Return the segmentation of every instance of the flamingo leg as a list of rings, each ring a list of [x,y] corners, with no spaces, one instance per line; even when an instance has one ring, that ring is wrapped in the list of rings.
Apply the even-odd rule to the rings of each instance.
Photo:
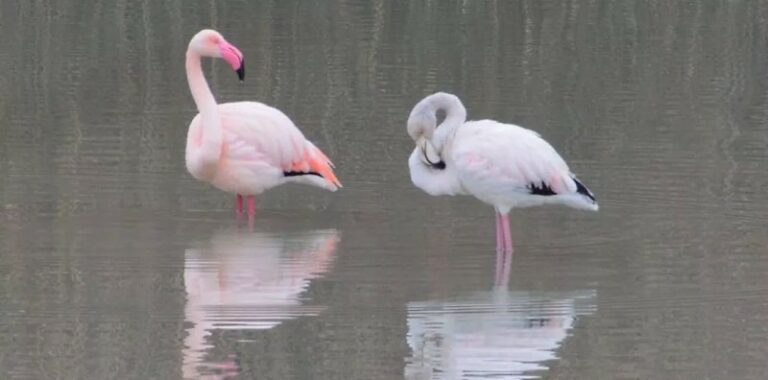
[[[236,214],[240,215],[243,214],[244,210],[243,205],[243,196],[239,194],[236,195],[235,204],[235,210]]]
[[[498,249],[497,248],[496,254],[495,277],[494,285],[496,286],[500,286],[500,283],[502,279],[503,273],[503,269],[504,259],[503,255],[505,254],[502,250]]]
[[[497,288],[507,288],[508,286],[511,270],[512,255],[513,255],[512,251],[497,250],[496,262],[496,266],[494,286]]]
[[[248,214],[249,220],[253,220],[255,216],[255,196],[251,195],[249,195],[248,197],[247,195],[248,209]]]
[[[499,286],[507,287],[509,280],[511,272],[511,266],[513,254],[513,250],[509,250],[504,252],[504,260],[503,258],[504,263],[502,271],[502,277]]]
[[[496,268],[494,286],[503,288],[507,287],[511,270],[511,264],[513,252],[511,235],[510,230],[508,214],[502,214],[497,209],[496,214],[497,253],[496,260]]]
[[[504,245],[503,250],[506,252],[513,252],[513,245],[510,228],[509,218],[509,214],[501,214],[501,225],[502,232],[504,236]]]
[[[496,245],[497,251],[501,251],[503,249],[504,245],[504,234],[502,228],[503,223],[501,218],[501,214],[497,211],[496,212]]]

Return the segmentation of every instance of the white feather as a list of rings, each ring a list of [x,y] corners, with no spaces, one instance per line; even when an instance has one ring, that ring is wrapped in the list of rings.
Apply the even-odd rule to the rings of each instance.
[[[457,122],[452,124],[444,123],[434,131],[424,127],[420,137],[409,120],[409,132],[417,144],[409,160],[412,183],[431,195],[445,195],[470,194],[504,213],[515,207],[525,207],[546,204],[563,204],[571,207],[590,210],[598,210],[596,201],[578,192],[578,187],[568,166],[555,149],[535,132],[516,125],[506,124],[491,120]],[[430,104],[425,100],[433,97],[442,97],[446,104],[461,102],[456,98],[439,93],[426,98],[419,104]],[[551,189],[554,195],[532,194],[532,186]],[[445,163],[445,168],[441,170],[431,166],[440,157]],[[434,134],[440,141],[434,142],[429,137]],[[462,106],[457,113],[463,115],[464,111]]]
[[[412,183],[419,188],[429,194],[434,196],[445,195],[456,195],[467,194],[462,185],[453,167],[447,167],[443,170],[432,169],[429,165],[424,162],[424,153],[421,148],[417,146],[413,151],[408,161]]]
[[[469,121],[457,130],[451,145],[447,146],[443,154],[447,159],[446,166],[454,166],[463,186],[472,194],[482,201],[493,205],[503,212],[515,207],[525,207],[551,203],[559,203],[578,208],[597,209],[597,204],[586,197],[576,192],[577,188],[567,165],[554,148],[533,131],[511,124],[505,124],[490,120]],[[557,195],[545,196],[531,194],[530,185],[549,186]]]

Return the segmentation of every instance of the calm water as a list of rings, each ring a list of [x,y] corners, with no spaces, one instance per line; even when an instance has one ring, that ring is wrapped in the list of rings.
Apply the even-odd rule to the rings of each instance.
[[[190,378],[341,379],[764,379],[768,366],[768,3],[753,1],[670,2],[666,1],[317,1],[60,1],[3,1],[0,7],[0,254],[0,379],[173,379]],[[439,89],[461,95],[472,118],[495,118],[541,131],[600,198],[601,210],[596,214],[554,207],[513,211],[514,257],[496,257],[492,209],[470,198],[430,198],[409,184],[406,161],[413,144],[405,133],[405,120],[414,102]],[[245,53],[249,73],[242,84],[222,61],[205,67],[219,101],[260,100],[284,110],[336,163],[345,188],[334,194],[293,185],[260,196],[254,228],[234,220],[231,197],[192,179],[182,165],[186,128],[195,111],[186,83],[183,60],[189,37],[208,25],[216,28]]]

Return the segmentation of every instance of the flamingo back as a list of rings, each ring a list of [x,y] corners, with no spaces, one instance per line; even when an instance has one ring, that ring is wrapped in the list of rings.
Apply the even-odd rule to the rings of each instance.
[[[258,102],[235,102],[218,105],[224,134],[222,150],[217,171],[211,183],[218,188],[228,192],[246,195],[258,194],[270,188],[289,181],[302,182],[333,190],[341,186],[332,169],[332,164],[326,155],[305,138],[303,134],[285,114],[277,109]],[[319,177],[312,179],[300,178],[302,177]]]
[[[451,147],[451,158],[464,187],[472,194],[484,202],[491,204],[504,211],[514,207],[525,207],[548,203],[560,203],[579,208],[596,209],[596,203],[581,192],[566,163],[555,149],[535,132],[515,125],[500,123],[492,120],[469,121],[458,130]]]

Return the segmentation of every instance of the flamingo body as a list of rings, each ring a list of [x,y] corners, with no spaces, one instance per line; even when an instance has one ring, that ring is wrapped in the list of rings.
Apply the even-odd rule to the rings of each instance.
[[[223,133],[222,151],[215,171],[210,175],[198,167],[194,153],[202,138],[203,133],[202,120],[199,114],[192,121],[188,130],[186,161],[188,171],[197,179],[208,182],[220,190],[234,194],[249,195],[257,195],[273,187],[289,182],[310,184],[332,191],[338,190],[338,182],[325,155],[307,139],[286,115],[277,109],[258,102],[232,102],[218,105]],[[331,181],[326,180],[321,173],[331,177]],[[299,172],[303,175],[291,175]]]
[[[190,174],[197,179],[211,184],[219,189],[236,195],[236,209],[242,214],[243,196],[248,197],[248,216],[253,219],[255,205],[254,196],[270,188],[289,182],[303,183],[334,191],[342,186],[333,171],[333,165],[326,155],[306,138],[291,120],[280,110],[258,102],[238,102],[217,104],[203,75],[200,60],[203,56],[221,58],[228,62],[242,80],[244,76],[244,62],[242,53],[214,30],[202,30],[191,39],[187,53],[186,68],[189,86],[199,112],[191,122],[188,130],[186,150],[186,166]]]
[[[495,208],[497,213],[497,245],[500,250],[512,250],[508,224],[508,213],[512,208],[551,204],[561,204],[576,208],[597,211],[598,205],[594,196],[571,172],[567,164],[551,145],[533,131],[516,125],[502,123],[492,120],[465,121],[466,111],[458,98],[451,94],[437,93],[427,97],[416,105],[409,118],[408,132],[417,144],[409,159],[409,166],[412,182],[430,195],[471,195]],[[437,127],[434,114],[440,109],[448,113],[445,121]]]

